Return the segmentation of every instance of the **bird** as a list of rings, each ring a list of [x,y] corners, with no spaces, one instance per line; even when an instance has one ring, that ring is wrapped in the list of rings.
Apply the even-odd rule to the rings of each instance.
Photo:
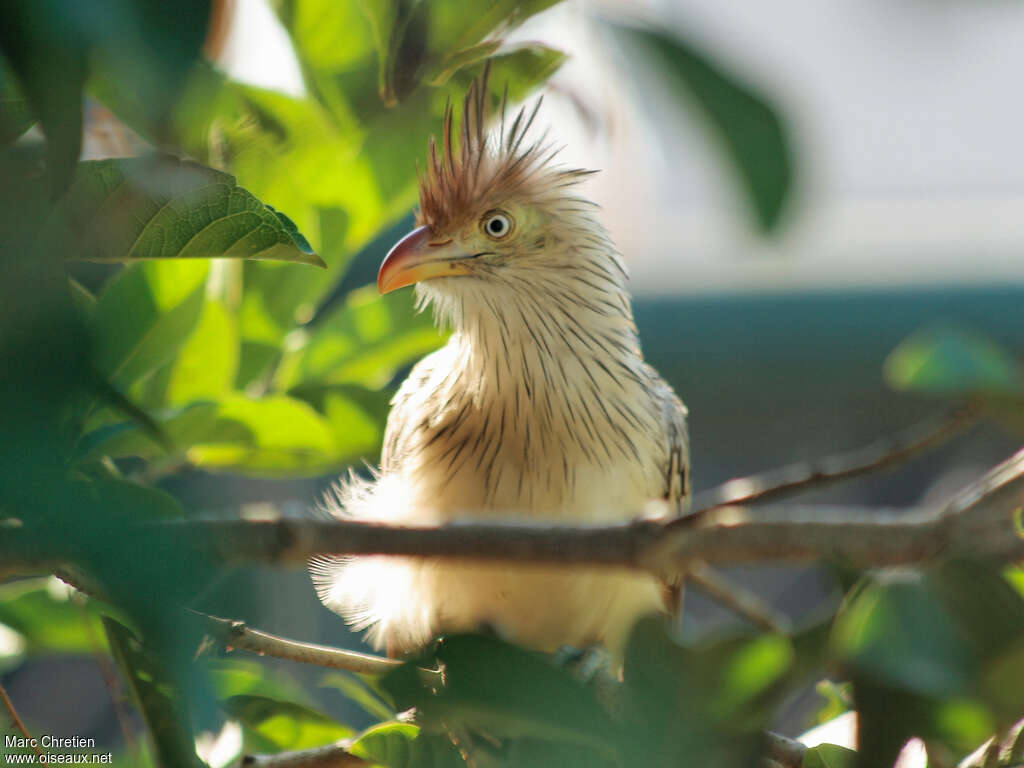
[[[394,396],[385,429],[380,466],[370,477],[352,472],[337,484],[324,507],[335,518],[396,525],[438,525],[462,519],[580,525],[630,522],[653,499],[665,499],[672,514],[683,514],[690,493],[687,411],[669,384],[644,360],[634,319],[625,261],[599,219],[599,208],[578,190],[590,171],[562,166],[546,137],[529,140],[542,100],[507,117],[507,87],[494,116],[488,67],[466,89],[458,129],[453,104],[445,108],[440,140],[430,137],[427,162],[419,172],[419,207],[414,230],[394,245],[381,264],[377,281],[381,295],[413,284],[418,310],[432,309],[436,325],[451,329],[447,343],[415,365]],[[391,657],[419,653],[440,635],[487,630],[522,646],[544,652],[601,647],[620,655],[633,623],[645,614],[666,610],[666,588],[650,574],[622,569],[374,556],[322,556],[310,562],[311,577],[321,601]]]

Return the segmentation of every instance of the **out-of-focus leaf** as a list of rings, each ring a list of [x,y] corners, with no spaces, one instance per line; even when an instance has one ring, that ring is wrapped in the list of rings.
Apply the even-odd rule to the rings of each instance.
[[[289,33],[299,56],[309,67],[331,71],[349,70],[364,62],[374,53],[375,45],[370,33],[369,20],[357,2],[334,2],[330,0],[284,0],[275,4],[278,14]]]
[[[136,702],[153,738],[156,762],[162,768],[202,768],[202,764],[195,753],[194,742],[188,728],[189,719],[179,693],[160,661],[153,652],[145,648],[127,627],[105,616],[103,622],[107,638],[116,661],[133,692]]]
[[[768,233],[777,229],[792,193],[794,174],[793,146],[785,122],[768,100],[749,84],[734,76],[689,41],[656,30],[615,26],[615,33],[634,49],[642,50],[678,93],[697,108],[710,125],[742,182],[744,191],[752,206],[762,231]]]
[[[766,727],[772,710],[768,705],[780,694],[792,662],[792,647],[787,637],[769,635],[731,640],[695,648],[679,646],[668,635],[663,617],[649,617],[638,622],[627,645],[624,673],[626,700],[624,750],[636,765],[666,767],[684,764],[742,767],[756,764],[761,751],[761,731]]]
[[[256,400],[236,395],[224,399],[218,404],[217,419],[213,431],[188,448],[186,455],[191,462],[199,467],[271,474],[320,473],[337,467],[343,458],[350,458],[338,444],[336,434],[325,418],[306,403],[283,395],[275,395]]]
[[[184,404],[198,400],[216,400],[232,392],[237,371],[239,352],[238,329],[236,319],[222,301],[207,300],[204,304],[195,330],[182,347],[174,363],[166,394],[166,402],[173,404]]]
[[[411,723],[389,722],[372,727],[359,736],[352,744],[349,751],[356,756],[388,768],[465,768],[466,764],[461,757],[458,750],[446,735],[427,733]]]
[[[82,90],[93,67],[106,74],[107,90],[120,96],[122,102],[131,104],[137,117],[146,123],[150,135],[158,136],[180,94],[187,75],[198,56],[205,35],[210,6],[209,0],[187,0],[172,4],[149,0],[17,0],[4,4],[0,13],[0,48],[21,80],[26,94],[48,140],[48,162],[53,192],[59,192],[67,186],[80,152],[82,123]]]
[[[424,724],[480,730],[496,737],[518,737],[573,744],[606,756],[615,755],[617,728],[590,691],[563,669],[556,666],[548,659],[492,638],[474,635],[459,635],[442,639],[431,658],[416,661],[421,666],[444,665],[445,686],[437,692],[410,678],[410,667],[406,666],[383,678],[381,683],[400,707],[415,706]]]
[[[565,61],[567,55],[559,50],[535,43],[530,43],[513,46],[505,49],[490,58],[491,66],[490,82],[494,94],[501,95],[507,87],[509,104],[513,104],[525,99],[538,83],[543,83],[553,75]],[[452,79],[459,91],[464,91],[469,85],[472,78],[478,74],[478,67],[460,69]]]
[[[80,25],[81,16],[68,0],[19,0],[0,5],[0,50],[20,79],[26,96],[47,138],[47,161],[51,193],[59,193],[69,182],[80,153],[82,125],[82,89],[88,75],[87,55],[90,47],[89,32]]]
[[[357,676],[353,673],[341,672],[332,672],[325,675],[321,681],[321,686],[336,688],[345,698],[353,702],[366,712],[377,719],[382,721],[390,719],[396,714],[393,708],[382,700],[380,696]]]
[[[276,384],[285,389],[314,385],[356,383],[378,389],[392,379],[397,370],[440,346],[445,337],[433,327],[430,316],[414,310],[411,297],[404,292],[378,296],[372,285],[349,294],[344,303],[316,324],[309,333],[308,341],[285,359],[279,369]]]
[[[0,148],[17,139],[35,123],[35,118],[30,107],[12,73],[0,57]]]
[[[501,46],[501,41],[495,40],[490,40],[453,53],[442,60],[433,72],[428,72],[426,82],[431,86],[435,87],[443,85],[457,72],[463,68],[484,60],[492,56]]]
[[[229,716],[239,721],[250,731],[272,746],[275,751],[304,749],[320,746],[349,737],[353,734],[351,729],[337,723],[322,713],[296,703],[278,700],[258,695],[235,695],[223,702],[222,708]]]
[[[1014,357],[991,339],[983,335],[950,325],[941,325],[918,331],[899,344],[886,359],[883,370],[887,382],[892,388],[946,395],[991,394],[1024,396],[1024,372]]]
[[[303,705],[310,704],[307,694],[291,677],[280,675],[258,662],[237,658],[218,658],[210,661],[206,667],[215,693],[222,700],[237,696],[253,696],[294,702]]]
[[[1024,710],[1024,695],[1013,681],[1024,672],[1024,601],[992,566],[967,561],[949,561],[919,574],[907,572],[874,576],[849,601],[836,619],[834,643],[838,660],[853,682],[854,699],[860,718],[861,752],[865,766],[893,760],[906,740],[915,735],[944,746],[953,754],[966,754],[994,728],[1015,722]]]
[[[66,258],[100,261],[131,261],[141,259],[237,258],[287,261],[324,266],[290,219],[260,202],[231,176],[193,163],[159,155],[147,157],[82,162],[78,167],[73,182],[56,210],[53,226],[62,237],[76,245]]]
[[[87,432],[80,442],[77,458],[81,461],[106,455],[113,458],[136,457],[152,461],[166,456],[168,450],[137,424],[132,422],[103,423]],[[156,415],[157,422],[175,448],[182,449],[200,441],[215,428],[218,407],[213,403],[198,403],[179,409],[172,409]],[[247,432],[236,430],[239,440],[246,439]]]
[[[807,750],[803,759],[802,768],[857,768],[857,753],[847,748],[831,744],[822,744]]]
[[[899,572],[878,576],[836,618],[833,640],[835,654],[855,667],[860,675],[879,683],[936,696],[963,695],[976,671],[969,649],[943,605],[927,587],[920,575],[910,572]]]
[[[369,20],[378,54],[379,71],[378,86],[381,101],[387,106],[394,107],[415,89],[420,71],[427,54],[430,3],[421,3],[414,0],[362,0],[362,6]]]
[[[52,653],[75,653],[86,654],[103,649],[95,647],[103,636],[99,609],[93,601],[82,601],[80,606],[73,604],[70,590],[53,577],[28,579],[0,585],[0,623],[18,632],[25,641],[25,651],[29,654]]]
[[[117,387],[123,388],[172,360],[195,326],[203,306],[205,280],[209,269],[209,262],[198,260],[162,260],[133,264],[122,271],[106,286],[97,303],[94,322],[96,331],[96,365]]]

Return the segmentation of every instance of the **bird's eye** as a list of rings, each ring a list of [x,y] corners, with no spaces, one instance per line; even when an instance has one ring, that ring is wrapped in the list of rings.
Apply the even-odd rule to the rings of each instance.
[[[508,214],[498,211],[491,211],[482,218],[481,222],[482,228],[485,234],[492,239],[497,240],[503,239],[509,235],[513,227],[513,220]]]

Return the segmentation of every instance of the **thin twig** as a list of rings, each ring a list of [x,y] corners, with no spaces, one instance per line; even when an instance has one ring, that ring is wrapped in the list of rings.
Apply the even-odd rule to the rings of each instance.
[[[702,561],[695,561],[688,569],[686,579],[723,605],[748,620],[754,625],[769,632],[788,634],[791,628],[789,618],[773,608],[756,594],[729,580],[725,576]]]
[[[4,686],[0,682],[0,695],[15,727],[20,731],[35,753],[39,758],[43,758],[43,754],[36,742],[32,737],[21,719],[17,711]]]
[[[749,505],[815,489],[871,473],[893,468],[919,455],[944,443],[978,421],[978,409],[970,407],[960,407],[941,417],[934,417],[908,429],[891,438],[884,438],[862,448],[772,470],[759,474],[730,480],[723,484],[700,494],[694,500],[692,507],[703,512],[731,505]]]
[[[244,622],[216,617],[193,611],[205,621],[211,634],[228,649],[241,649],[262,655],[267,655],[306,664],[370,675],[382,675],[402,666],[403,662],[379,656],[288,639],[248,627]],[[429,685],[441,685],[441,680],[439,671],[422,668],[420,672],[422,680]]]

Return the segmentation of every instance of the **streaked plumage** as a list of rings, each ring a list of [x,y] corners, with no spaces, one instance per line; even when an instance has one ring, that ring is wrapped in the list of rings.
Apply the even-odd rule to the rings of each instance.
[[[544,520],[580,524],[619,522],[639,513],[650,499],[668,498],[680,509],[688,492],[688,448],[684,408],[670,388],[643,360],[633,319],[623,259],[597,219],[597,206],[577,195],[576,185],[588,172],[558,168],[544,143],[526,144],[525,136],[538,110],[520,112],[507,127],[503,121],[495,136],[486,135],[486,74],[466,94],[458,145],[448,110],[441,149],[431,142],[429,163],[421,179],[419,229],[392,250],[381,269],[381,291],[416,282],[416,298],[454,331],[447,345],[418,363],[395,396],[387,425],[380,472],[371,481],[352,476],[342,482],[330,509],[337,516],[392,524],[434,524],[461,518]],[[659,584],[644,574],[596,569],[532,567],[367,557],[322,559],[312,564],[313,577],[322,601],[368,635],[372,644],[397,652],[415,650],[440,633],[491,626],[517,642],[544,650],[602,642],[617,649],[634,619],[663,605]]]

